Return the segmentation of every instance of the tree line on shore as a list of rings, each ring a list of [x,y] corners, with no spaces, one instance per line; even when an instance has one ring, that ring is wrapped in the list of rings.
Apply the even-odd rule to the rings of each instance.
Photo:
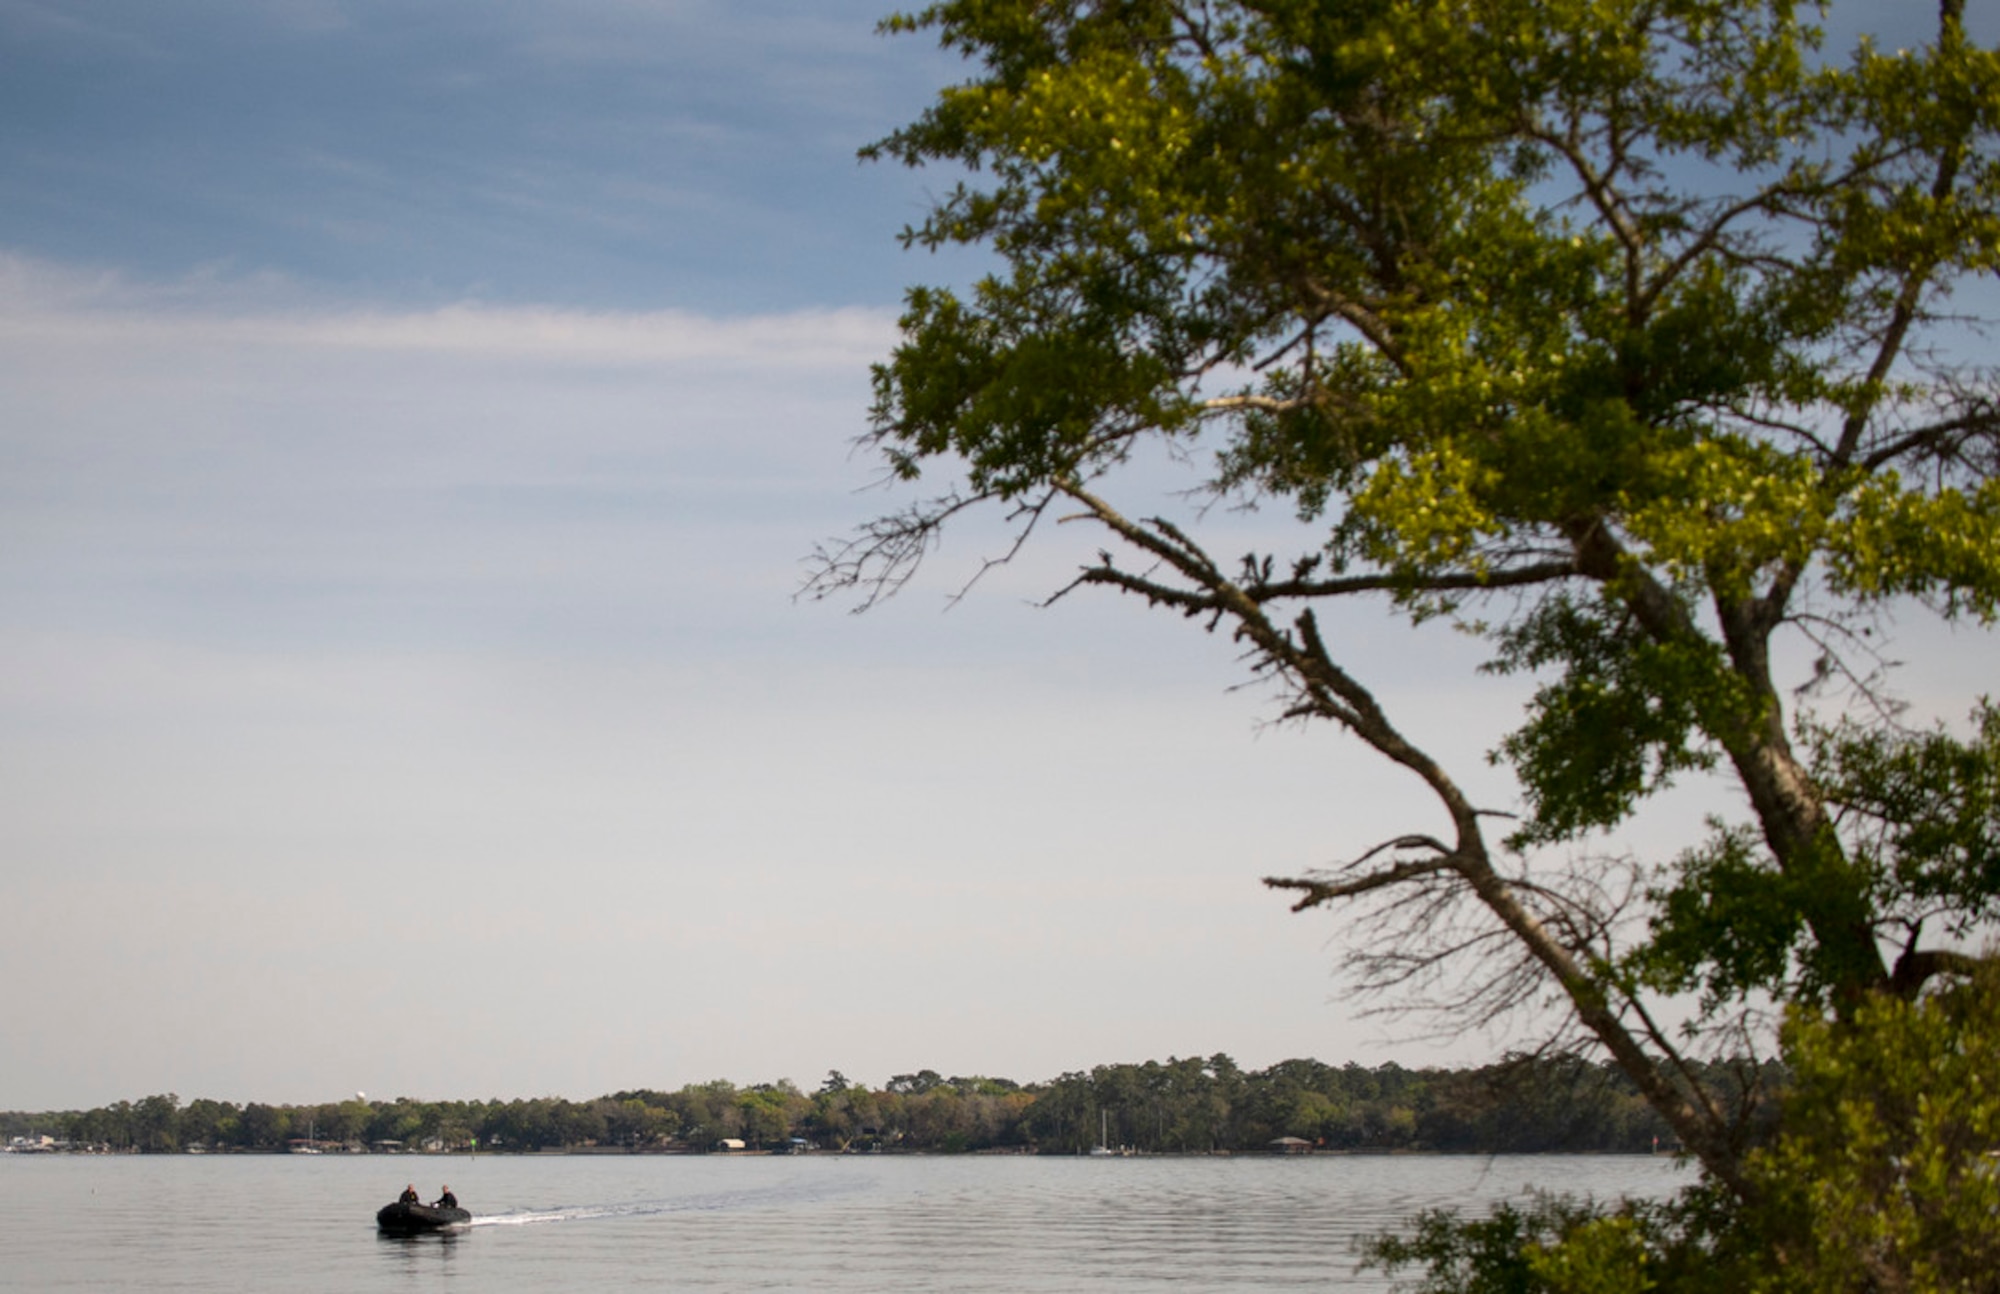
[[[1299,1058],[1251,1072],[1220,1055],[1101,1066],[1027,1086],[1004,1078],[943,1076],[931,1070],[895,1076],[879,1089],[851,1082],[835,1070],[811,1093],[786,1080],[741,1087],[722,1079],[668,1092],[633,1088],[579,1102],[557,1097],[486,1101],[350,1100],[312,1105],[236,1104],[167,1093],[82,1111],[0,1113],[0,1137],[48,1135],[73,1147],[144,1153],[208,1151],[278,1152],[309,1141],[321,1147],[528,1152],[559,1150],[704,1151],[740,1141],[748,1149],[1081,1153],[1101,1144],[1142,1153],[1236,1153],[1268,1151],[1281,1143],[1335,1151],[1426,1151],[1446,1153],[1643,1152],[1673,1144],[1670,1130],[1618,1068],[1565,1056],[1517,1056],[1469,1069],[1339,1066]],[[1750,1118],[1781,1076],[1769,1067],[1717,1066],[1708,1076],[1716,1090]]]

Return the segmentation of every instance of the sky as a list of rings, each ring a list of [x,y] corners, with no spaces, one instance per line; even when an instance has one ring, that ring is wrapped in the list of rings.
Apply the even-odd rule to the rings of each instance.
[[[1036,606],[1092,549],[1062,530],[953,600],[1001,537],[989,518],[952,536],[911,590],[865,615],[796,597],[812,548],[899,502],[852,447],[907,284],[964,279],[978,260],[903,252],[894,236],[951,177],[857,163],[855,149],[906,121],[962,69],[920,39],[877,36],[880,0],[263,0],[0,0],[0,829],[0,1109],[80,1108],[164,1091],[233,1101],[570,1096],[719,1079],[816,1083],[830,1068],[873,1084],[919,1068],[1037,1080],[1099,1063],[1225,1052],[1254,1068],[1292,1057],[1439,1065],[1490,1058],[1506,1033],[1437,1041],[1360,1013],[1335,978],[1337,923],[1290,913],[1258,878],[1331,864],[1434,817],[1412,788],[1330,732],[1279,728],[1227,642],[1104,596]],[[1478,760],[1522,698],[1473,672],[1470,645],[1366,616],[1341,625],[1360,673],[1496,805],[1513,792]],[[1948,710],[1988,684],[1985,640],[1915,631],[1915,701]],[[1642,845],[1672,848],[1693,813],[1672,814]]]

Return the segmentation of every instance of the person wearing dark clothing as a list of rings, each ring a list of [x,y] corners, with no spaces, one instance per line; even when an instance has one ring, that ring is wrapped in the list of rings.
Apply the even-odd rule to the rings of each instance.
[[[435,1207],[446,1208],[458,1208],[458,1201],[448,1185],[443,1187],[441,1195],[437,1201]]]
[[[413,1184],[408,1184],[399,1198],[399,1203],[408,1204],[420,1203],[420,1196],[415,1192]]]

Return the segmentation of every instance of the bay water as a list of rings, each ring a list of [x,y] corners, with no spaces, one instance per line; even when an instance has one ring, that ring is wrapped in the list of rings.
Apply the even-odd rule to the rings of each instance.
[[[1538,1188],[1606,1198],[1668,1195],[1690,1176],[1666,1158],[1610,1156],[1027,1157],[1023,1156],[0,1156],[0,1289],[43,1291],[451,1291],[522,1294],[577,1290],[990,1291],[1383,1291],[1391,1284],[1379,1272],[1355,1273],[1352,1239],[1396,1227],[1427,1207],[1478,1210]],[[376,1235],[372,1215],[409,1182],[429,1200],[448,1183],[476,1220],[460,1233],[393,1240]]]

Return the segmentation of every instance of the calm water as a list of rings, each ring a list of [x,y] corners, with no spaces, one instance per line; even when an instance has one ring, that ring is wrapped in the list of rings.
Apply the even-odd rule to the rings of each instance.
[[[0,1156],[0,1288],[43,1291],[454,1291],[507,1294],[617,1289],[875,1291],[1384,1290],[1379,1274],[1354,1275],[1349,1239],[1393,1226],[1425,1206],[1480,1206],[1540,1186],[1605,1196],[1668,1194],[1684,1177],[1668,1161],[1641,1157],[1311,1157],[1288,1159],[1120,1159],[996,1157],[380,1157]],[[412,1179],[427,1199],[447,1180],[477,1220],[459,1236],[392,1240],[375,1235],[372,1213]]]

